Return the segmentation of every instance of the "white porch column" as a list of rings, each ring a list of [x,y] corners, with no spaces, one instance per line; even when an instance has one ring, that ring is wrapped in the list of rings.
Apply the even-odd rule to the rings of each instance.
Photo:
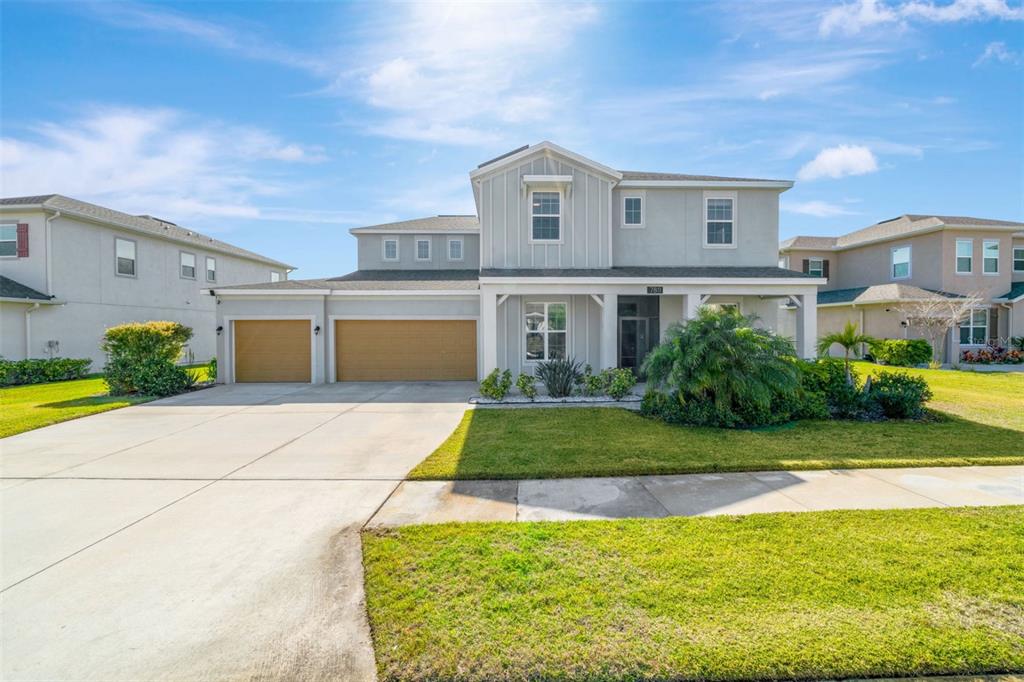
[[[701,304],[700,302],[701,296],[700,294],[686,294],[684,297],[684,320],[689,320],[693,319],[697,316],[697,312]]]
[[[797,296],[800,306],[797,311],[796,330],[796,343],[798,355],[803,358],[812,359],[817,356],[817,329],[816,292]]]
[[[481,352],[483,361],[481,378],[485,377],[497,368],[498,362],[497,333],[497,293],[489,287],[481,286],[480,301],[480,321],[481,327],[480,336]]]
[[[601,316],[600,351],[600,369],[617,367],[618,361],[618,304],[618,294],[605,294],[603,298],[604,303]]]

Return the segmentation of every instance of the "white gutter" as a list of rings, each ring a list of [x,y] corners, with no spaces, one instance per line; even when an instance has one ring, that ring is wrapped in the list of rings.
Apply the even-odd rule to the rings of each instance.
[[[707,277],[660,277],[656,275],[639,277],[546,277],[542,276],[530,277],[479,277],[480,284],[635,284],[640,285],[653,283],[662,284],[698,284],[711,285],[726,284],[730,285],[743,284],[813,285],[826,285],[827,278],[766,278],[750,277],[746,278],[736,277],[725,278]]]
[[[740,188],[789,189],[794,186],[794,181],[731,181],[719,180],[713,181],[703,180],[622,180],[615,186],[621,188]]]
[[[52,231],[51,222],[61,216],[61,211],[57,210],[53,215],[45,218],[45,234],[44,238],[45,248],[45,277],[46,287],[45,294],[53,296],[52,277]]]

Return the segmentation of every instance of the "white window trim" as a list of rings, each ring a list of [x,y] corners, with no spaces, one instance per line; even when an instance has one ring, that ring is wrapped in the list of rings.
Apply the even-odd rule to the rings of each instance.
[[[999,276],[1000,240],[986,239],[982,243],[982,269],[981,271],[983,276]],[[987,272],[985,267],[986,255],[986,246],[990,244],[996,244],[996,268],[995,272]]]
[[[527,217],[528,223],[527,228],[528,244],[563,244],[565,231],[564,216],[565,192],[560,188],[543,188],[529,191],[527,199]],[[533,199],[534,192],[549,193],[557,193],[559,196],[559,239],[535,239],[533,236],[533,218],[535,217],[532,211]],[[540,214],[541,217],[549,216],[553,214]]]
[[[703,248],[708,249],[736,249],[738,244],[738,192],[704,192],[702,206],[702,236]],[[727,244],[708,243],[708,201],[711,199],[732,199],[732,242]]]
[[[546,330],[542,332],[526,332],[526,309],[528,305],[543,305],[546,326],[548,315],[548,309],[550,305],[564,305],[566,310],[566,327],[564,331],[558,330],[553,333],[564,333],[566,341],[566,359],[571,358],[570,322],[572,313],[570,302],[563,300],[528,300],[523,296],[521,313],[522,323],[522,359],[524,364],[534,368],[538,363],[550,360],[548,349],[548,335],[551,330]],[[544,341],[544,350],[545,358],[541,360],[527,358],[527,349],[526,336],[531,333],[539,333],[543,335]]]
[[[824,277],[824,263],[825,259],[821,257],[808,257],[808,274],[816,277]],[[818,264],[818,274],[814,275],[813,272],[814,269],[813,265],[816,261]]]
[[[890,252],[890,262],[889,271],[891,280],[903,280],[912,278],[912,244],[904,244],[897,246],[891,247]],[[894,270],[895,266],[894,257],[895,252],[904,248],[908,249],[907,271],[907,275],[903,276],[896,276]]]
[[[622,205],[620,227],[623,229],[643,229],[645,226],[646,202],[646,192],[631,192],[633,193],[623,194],[622,199]],[[626,201],[629,199],[639,199],[641,203],[640,219],[640,223],[626,223]]]
[[[432,238],[428,236],[421,236],[423,235],[414,237],[414,259],[418,262],[428,262],[432,260]],[[427,257],[423,258],[419,257],[419,246],[420,242],[427,242]]]
[[[15,243],[15,253],[10,255],[0,256],[0,259],[19,259],[17,245],[18,241],[17,236],[18,221],[14,222],[6,222],[0,223],[0,227],[15,227],[15,238],[12,240],[4,240],[2,241]]]
[[[1011,272],[1024,272],[1024,246],[1017,246],[1013,246],[1011,251],[1012,255]],[[1016,265],[1018,261],[1022,263],[1022,265],[1019,269]],[[1018,251],[1020,255],[1018,258]]]
[[[400,239],[397,237],[382,237],[381,242],[381,258],[383,262],[398,262],[400,259]],[[387,257],[387,253],[386,244],[392,240],[395,244],[395,257],[391,258]]]
[[[972,275],[974,258],[973,253],[973,239],[967,238],[958,238],[955,240],[954,257],[954,270],[956,275]],[[959,268],[959,261],[961,257],[959,255],[959,245],[962,243],[969,243],[971,248],[970,265],[970,269],[966,271],[961,271]]]
[[[465,261],[465,243],[463,238],[449,238],[447,241],[447,261],[458,262]],[[454,242],[459,242],[460,258],[451,258],[451,247]]]
[[[970,328],[969,338],[973,336],[973,329],[982,328],[973,324],[973,313],[979,311],[984,310],[985,314],[985,323],[984,327],[985,333],[985,340],[981,343],[959,343],[960,347],[968,347],[981,348],[986,346],[989,338],[990,312],[988,308],[974,308],[968,314],[966,321],[966,325],[960,324],[957,328],[957,340],[959,340],[959,334],[961,329],[966,328]]]
[[[282,281],[282,276],[280,272],[272,270],[270,273],[270,279],[271,283],[274,283]]]
[[[211,256],[205,256],[205,263],[206,264],[205,271],[206,282],[216,282],[217,268],[216,258]],[[209,275],[211,270],[210,265],[212,261],[213,265],[213,269],[214,277],[211,279]]]
[[[138,262],[138,245],[136,240],[120,237],[115,237],[114,242],[114,257],[115,275],[119,277],[134,279],[138,279],[138,271],[139,267]],[[134,250],[133,266],[134,273],[130,275],[126,274],[120,273],[118,269],[118,262],[117,245],[119,241],[121,241],[133,244]]]
[[[182,279],[193,280],[193,281],[197,280],[198,259],[195,253],[182,250],[179,253],[179,277]],[[191,277],[185,275],[183,270],[185,266],[183,262],[183,255],[191,255],[193,259],[193,276]]]

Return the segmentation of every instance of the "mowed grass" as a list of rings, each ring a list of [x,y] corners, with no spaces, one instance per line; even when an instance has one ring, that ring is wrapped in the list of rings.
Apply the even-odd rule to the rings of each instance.
[[[76,380],[0,388],[0,438],[61,422],[149,401],[155,399],[148,396],[108,396],[108,387],[102,376]],[[192,372],[198,372],[199,380],[204,381],[208,373],[205,366],[192,367]]]
[[[571,680],[802,679],[992,673],[1024,670],[1024,507],[980,508],[823,512],[725,517],[554,523],[452,524],[369,531],[363,537],[367,602],[381,680]]]
[[[408,475],[413,479],[500,479],[630,475],[792,469],[927,466],[999,465],[1024,463],[1024,373],[1000,374],[934,370],[907,370],[925,376],[935,395],[929,406],[937,418],[921,422],[804,421],[785,426],[754,430],[735,430],[674,426],[651,420],[625,410],[604,408],[482,409],[468,411],[456,431]],[[891,371],[880,366],[857,363],[861,374]]]

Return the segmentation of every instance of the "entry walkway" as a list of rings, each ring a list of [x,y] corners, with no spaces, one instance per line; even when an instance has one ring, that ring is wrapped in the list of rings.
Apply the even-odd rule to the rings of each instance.
[[[1024,465],[981,467],[909,468],[736,473],[508,481],[403,481],[367,524],[372,527],[460,521],[535,521],[578,520],[813,511],[840,509],[883,509],[954,506],[990,506],[1024,504]]]

